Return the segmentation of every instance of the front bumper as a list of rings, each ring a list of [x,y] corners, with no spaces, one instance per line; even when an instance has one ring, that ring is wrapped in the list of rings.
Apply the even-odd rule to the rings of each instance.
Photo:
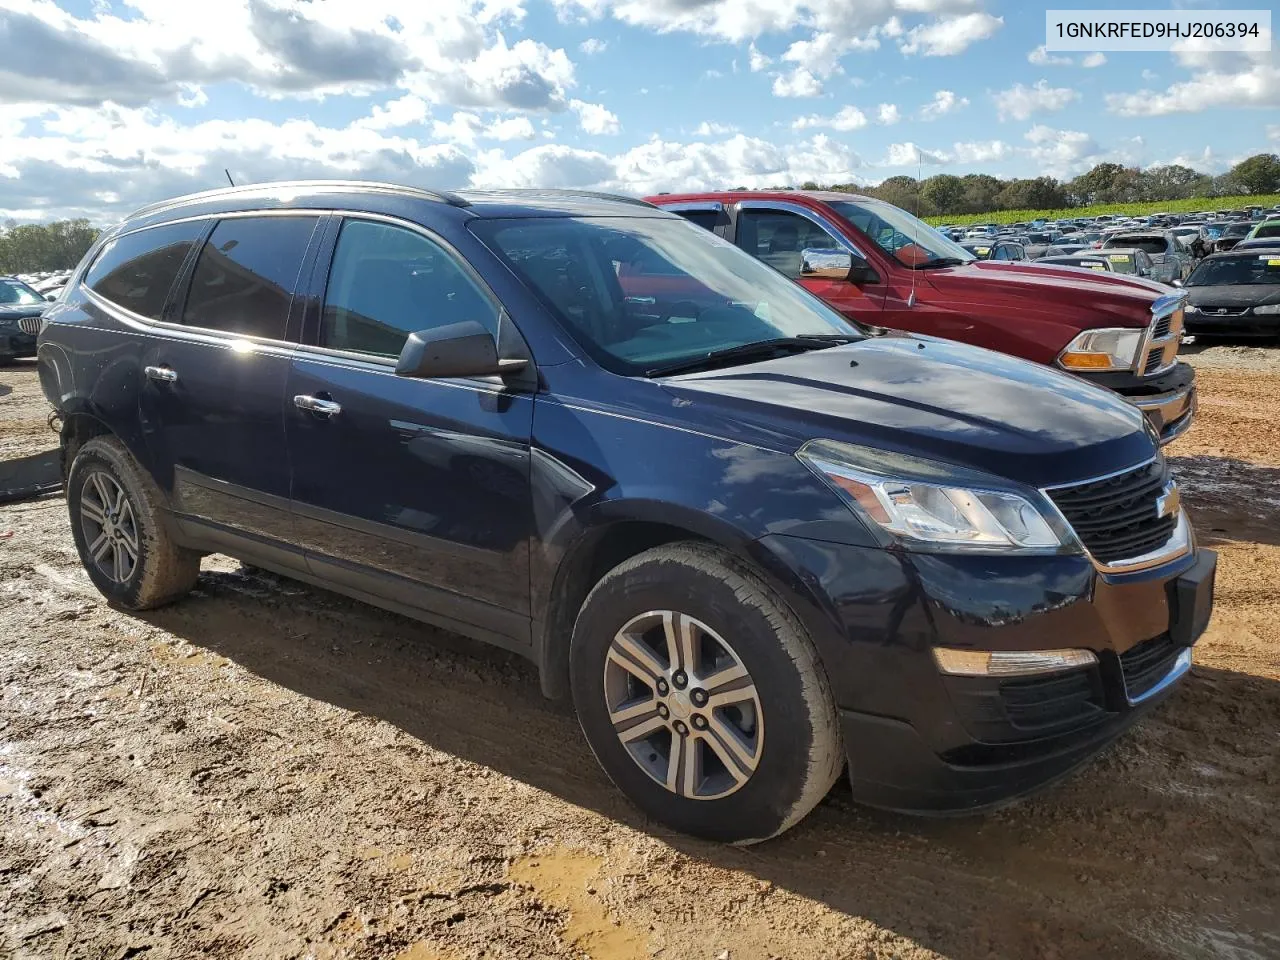
[[[832,631],[816,630],[816,636],[839,707],[854,797],[870,805],[913,813],[946,814],[972,812],[999,805],[1062,777],[1110,743],[1171,691],[1190,665],[1190,648],[1205,629],[1211,609],[1216,554],[1202,549],[1150,570],[1122,575],[1101,573],[1083,556],[1014,557],[904,554],[777,536],[765,538],[771,551],[820,592]],[[931,655],[934,646],[992,650],[1090,649],[1098,657],[1095,665],[1064,672],[1003,679],[943,676]]]
[[[1179,362],[1172,370],[1158,377],[1144,381],[1129,374],[1100,377],[1084,377],[1099,385],[1111,388],[1142,410],[1158,433],[1160,445],[1167,444],[1187,430],[1192,424],[1198,405],[1195,369],[1186,363]]]
[[[0,356],[9,359],[21,357],[34,357],[37,353],[37,336],[24,333],[17,330],[4,329],[0,331]]]
[[[1187,335],[1204,336],[1219,336],[1237,338],[1280,338],[1280,316],[1258,316],[1251,313],[1234,316],[1219,316],[1203,313],[1187,314],[1186,329]]]

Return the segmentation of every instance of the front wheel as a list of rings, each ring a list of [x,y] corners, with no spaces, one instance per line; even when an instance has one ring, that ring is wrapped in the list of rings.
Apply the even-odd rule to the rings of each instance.
[[[647,551],[609,572],[590,593],[576,621],[571,647],[571,687],[580,722],[594,754],[614,782],[648,815],[684,833],[720,841],[751,843],[775,836],[801,820],[826,794],[842,768],[843,752],[836,709],[818,653],[792,612],[752,570],[730,553],[708,545],[684,542]]]

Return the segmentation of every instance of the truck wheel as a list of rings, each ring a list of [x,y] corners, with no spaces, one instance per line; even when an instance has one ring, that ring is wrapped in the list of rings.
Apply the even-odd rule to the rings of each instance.
[[[96,587],[111,603],[128,610],[143,610],[161,606],[185,595],[194,585],[199,574],[200,554],[175,545],[164,520],[163,496],[153,481],[115,437],[95,437],[78,449],[68,475],[67,496],[73,537],[83,565]]]
[[[649,816],[681,832],[713,840],[747,844],[771,838],[800,821],[826,794],[842,769],[844,756],[836,708],[817,651],[792,612],[747,565],[726,551],[700,543],[680,543],[648,550],[613,569],[590,592],[576,620],[570,650],[571,691],[581,725],[594,754],[613,782]]]

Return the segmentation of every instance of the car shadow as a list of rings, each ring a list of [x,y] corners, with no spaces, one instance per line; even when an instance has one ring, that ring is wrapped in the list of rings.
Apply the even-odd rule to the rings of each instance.
[[[1039,797],[987,816],[927,820],[859,808],[842,780],[806,821],[780,838],[744,849],[683,838],[648,820],[626,801],[597,766],[568,707],[542,698],[533,667],[517,656],[269,574],[243,571],[203,572],[197,592],[182,603],[143,615],[144,620],[303,696],[388,722],[434,750],[471,761],[662,840],[691,858],[757,878],[762,896],[777,888],[819,902],[848,917],[867,919],[948,957],[1144,958],[1173,955],[1131,924],[1155,908],[1149,891],[1160,890],[1160,910],[1181,909],[1192,924],[1210,923],[1211,899],[1228,897],[1238,912],[1270,916],[1266,890],[1233,882],[1206,884],[1188,870],[1162,831],[1182,826],[1195,835],[1195,816],[1178,797],[1163,795],[1164,769],[1151,773],[1123,746]],[[1198,762],[1220,764],[1221,740],[1237,740],[1240,721],[1256,729],[1275,729],[1280,713],[1280,684],[1252,676],[1198,667],[1173,700],[1145,722],[1161,735],[1203,746],[1190,756],[1174,754],[1179,778]],[[1259,859],[1243,843],[1213,852],[1233,863]],[[1200,705],[1191,733],[1175,729],[1188,705]],[[1219,702],[1249,703],[1257,717],[1224,711]],[[1135,763],[1156,785],[1153,793],[1135,786]],[[1148,815],[1161,830],[1130,826]],[[1266,934],[1265,918],[1245,923]]]
[[[1172,456],[1168,459],[1201,542],[1245,541],[1280,546],[1280,468],[1264,466],[1228,457],[1204,456]]]

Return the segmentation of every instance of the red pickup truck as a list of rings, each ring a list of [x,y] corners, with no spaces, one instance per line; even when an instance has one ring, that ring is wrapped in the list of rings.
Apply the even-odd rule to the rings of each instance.
[[[979,260],[901,208],[873,198],[838,192],[778,191],[662,195],[646,198],[652,203],[679,214],[744,249],[795,280],[842,313],[861,323],[957,340],[1053,366],[1120,393],[1145,412],[1165,444],[1189,428],[1196,406],[1194,369],[1177,360],[1183,325],[1185,293],[1151,281],[1072,267]]]

